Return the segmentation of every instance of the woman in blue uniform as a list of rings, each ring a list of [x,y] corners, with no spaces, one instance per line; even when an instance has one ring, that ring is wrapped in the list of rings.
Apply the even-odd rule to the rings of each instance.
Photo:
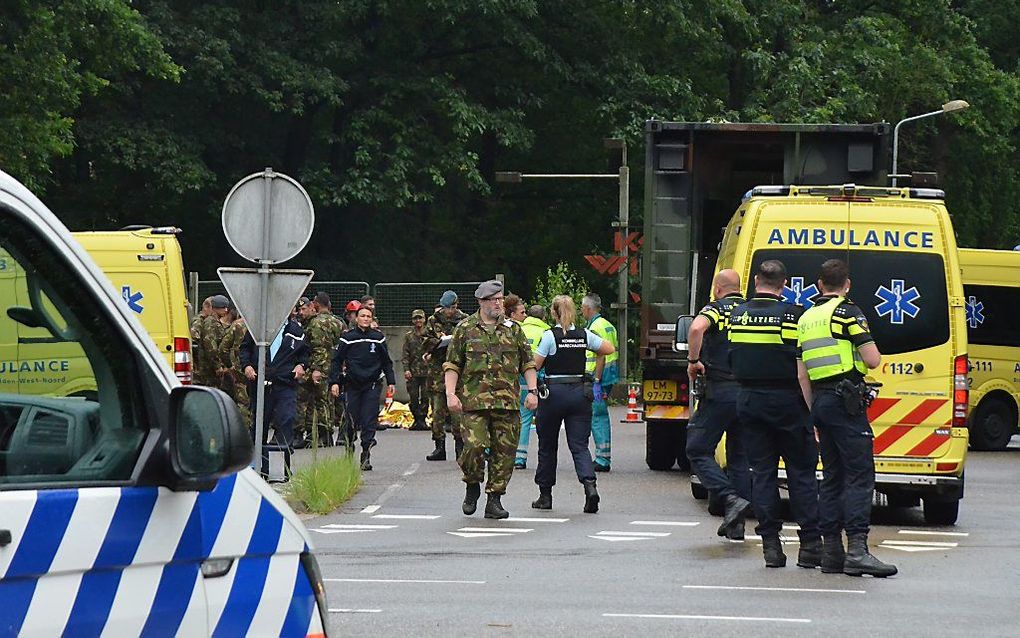
[[[536,366],[545,372],[545,383],[548,388],[548,396],[541,398],[537,413],[538,459],[535,480],[540,490],[539,498],[531,505],[537,509],[552,509],[552,488],[555,483],[559,432],[563,423],[578,480],[583,484],[585,494],[584,513],[598,512],[599,497],[596,487],[594,465],[588,446],[591,431],[592,403],[594,396],[603,394],[601,385],[585,375],[586,354],[589,349],[597,354],[595,377],[600,379],[606,356],[616,351],[613,345],[588,330],[575,327],[576,307],[570,296],[560,295],[553,299],[551,310],[556,325],[543,333],[535,355]]]

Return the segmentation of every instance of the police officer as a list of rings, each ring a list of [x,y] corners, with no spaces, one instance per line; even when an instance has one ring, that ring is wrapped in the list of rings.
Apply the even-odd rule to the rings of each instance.
[[[519,325],[503,316],[503,284],[495,279],[481,283],[474,293],[481,307],[478,312],[469,316],[454,328],[443,369],[448,408],[452,414],[461,414],[464,437],[464,448],[458,459],[467,486],[462,510],[467,516],[475,513],[487,460],[488,468],[486,518],[502,519],[510,516],[500,503],[514,468],[514,457],[520,429],[519,404],[519,374],[524,376],[528,393],[524,401],[529,409],[537,407],[537,376],[530,346]]]
[[[800,547],[797,566],[813,568],[821,564],[821,544],[818,523],[817,482],[815,476],[818,454],[807,409],[799,387],[797,359],[797,322],[804,309],[783,302],[782,293],[786,280],[786,268],[779,260],[766,260],[761,263],[755,276],[755,292],[750,300],[732,308],[730,322],[730,362],[733,373],[740,386],[737,399],[737,415],[747,448],[752,470],[752,504],[758,520],[756,531],[762,537],[765,567],[783,567],[787,564],[779,535],[782,525],[778,480],[778,465],[780,456],[785,460],[792,511],[799,525]]]
[[[371,471],[370,450],[376,445],[375,434],[379,411],[380,379],[384,375],[388,392],[392,392],[395,384],[394,371],[383,333],[371,327],[375,316],[370,307],[363,306],[357,312],[356,327],[344,333],[333,357],[329,376],[330,392],[334,398],[339,397],[341,380],[343,380],[348,412],[354,420],[356,429],[360,431],[362,451],[360,459],[362,471]]]
[[[585,497],[583,509],[584,513],[597,513],[600,499],[596,488],[595,471],[588,444],[592,429],[592,400],[604,391],[596,380],[601,376],[606,356],[616,352],[613,344],[586,329],[579,329],[574,326],[576,310],[571,296],[559,295],[552,300],[551,311],[557,325],[543,334],[534,357],[536,365],[545,371],[544,382],[548,388],[548,395],[539,402],[537,431],[539,446],[535,481],[539,488],[539,498],[531,504],[535,509],[552,509],[552,488],[555,483],[559,433],[562,423],[578,479],[583,485]],[[596,355],[594,376],[586,376],[586,355],[590,352]]]
[[[267,443],[270,423],[274,429],[274,437],[278,444],[291,446],[294,434],[293,430],[296,413],[296,389],[307,369],[309,352],[301,326],[297,321],[288,320],[281,328],[268,348],[265,373],[264,417],[263,444]],[[252,336],[249,331],[244,338],[239,355],[241,364],[247,379],[251,382],[249,392],[252,399],[257,397],[254,385],[257,381],[258,351]],[[257,405],[252,404],[252,415],[257,415]]]
[[[533,354],[536,350],[544,332],[551,327],[544,321],[546,314],[545,307],[536,304],[529,307],[526,312],[526,316],[521,320],[520,325],[531,346]],[[527,391],[526,385],[522,385],[521,414],[521,429],[515,461],[515,469],[525,469],[527,465],[527,458],[531,429],[536,426],[535,411],[526,408],[523,394]],[[539,372],[540,379],[543,373]]]
[[[618,355],[615,350],[619,348],[618,334],[614,326],[601,315],[602,305],[600,296],[594,293],[589,293],[582,299],[581,312],[587,322],[586,328],[614,347],[614,352],[605,358],[605,363],[601,374],[595,374],[596,356],[594,352],[587,352],[586,371],[589,375],[594,375],[604,390],[604,394],[595,396],[592,406],[592,435],[595,445],[595,472],[609,472],[611,468],[611,427],[606,399],[619,379],[617,359]]]
[[[873,434],[866,414],[864,374],[880,365],[881,355],[868,329],[868,323],[859,307],[846,298],[851,283],[846,262],[831,258],[822,264],[818,284],[822,293],[798,321],[798,339],[803,356],[798,365],[811,382],[802,387],[818,436],[823,466],[823,478],[819,491],[819,516],[823,541],[822,572],[886,577],[898,573],[895,566],[884,563],[869,553],[867,543],[874,483]],[[842,529],[846,530],[849,551],[844,553]]]
[[[426,423],[430,394],[429,379],[429,365],[423,360],[424,328],[426,317],[424,311],[416,308],[411,314],[412,328],[405,333],[402,351],[402,362],[406,387],[409,397],[409,408],[415,420],[409,430],[425,430],[429,429]]]
[[[750,505],[751,481],[747,456],[741,441],[736,413],[736,404],[739,387],[730,368],[729,355],[730,346],[728,337],[730,317],[733,308],[745,302],[740,290],[739,274],[730,268],[716,274],[713,283],[713,300],[702,309],[691,324],[688,334],[689,358],[688,373],[692,388],[698,375],[705,376],[705,389],[688,427],[686,450],[693,469],[712,497],[725,502],[726,509],[722,524],[717,533],[731,540],[743,540],[745,535],[745,515]],[[727,438],[727,472],[723,471],[715,460],[715,451],[725,431]]]
[[[447,407],[443,366],[451,336],[456,325],[468,316],[458,309],[458,298],[454,290],[447,290],[441,296],[439,303],[440,308],[427,320],[425,325],[424,356],[429,364],[431,372],[432,400],[432,436],[435,448],[425,459],[429,461],[445,461],[447,457],[446,452],[446,426],[448,422],[455,442],[455,453],[458,458],[462,450],[463,443],[461,421],[458,415],[450,413]]]

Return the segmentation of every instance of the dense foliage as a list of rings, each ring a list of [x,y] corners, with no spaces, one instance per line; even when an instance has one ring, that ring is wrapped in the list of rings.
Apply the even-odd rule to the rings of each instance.
[[[615,172],[601,139],[615,135],[629,140],[633,214],[640,215],[643,122],[647,119],[691,120],[846,122],[896,121],[956,98],[969,100],[970,110],[904,126],[899,168],[937,170],[944,180],[962,244],[1001,247],[1020,244],[1020,181],[1016,151],[1020,102],[1016,4],[984,0],[595,0],[221,0],[12,0],[0,17],[0,124],[0,166],[37,189],[73,229],[108,228],[133,223],[181,225],[188,267],[210,278],[216,265],[238,261],[220,237],[219,216],[224,195],[239,178],[270,165],[303,181],[317,206],[318,227],[311,244],[291,265],[315,268],[322,279],[391,280],[473,280],[503,271],[511,288],[530,296],[529,284],[562,260],[610,293],[615,278],[600,279],[583,260],[584,253],[611,250],[611,227],[617,204],[616,182],[571,180],[496,184],[493,172]]]

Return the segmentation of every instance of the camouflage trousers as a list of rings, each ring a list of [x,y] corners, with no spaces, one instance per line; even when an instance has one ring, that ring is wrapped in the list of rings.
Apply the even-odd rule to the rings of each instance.
[[[464,446],[458,461],[463,473],[463,482],[468,483],[480,483],[484,481],[486,461],[488,464],[488,481],[486,485],[486,493],[501,495],[505,493],[514,468],[514,463],[521,424],[519,410],[494,410],[465,411],[461,416]]]
[[[455,440],[463,438],[462,416],[451,414],[448,409],[444,386],[440,385],[440,390],[434,391],[431,396],[432,404],[432,419],[431,423],[432,437],[433,441],[444,441],[446,437],[444,426],[448,419],[451,425],[451,431]],[[436,388],[435,383],[432,388]]]
[[[315,384],[309,379],[300,383],[298,387],[297,402],[297,412],[295,420],[295,436],[301,436],[311,440],[313,424],[318,424],[318,435],[321,441],[327,439],[332,434],[333,418],[332,402],[328,393],[328,386],[324,378],[319,384]]]
[[[229,395],[235,402],[246,424],[251,424],[253,420],[247,382],[235,374],[228,373],[223,375],[219,378],[219,388]]]

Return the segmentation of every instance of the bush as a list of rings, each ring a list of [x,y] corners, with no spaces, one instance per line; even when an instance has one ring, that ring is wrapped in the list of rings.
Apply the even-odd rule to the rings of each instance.
[[[575,304],[579,309],[582,297],[592,289],[583,276],[572,269],[564,262],[560,262],[554,267],[548,268],[544,278],[540,277],[536,280],[534,297],[532,303],[541,305],[548,309],[551,305],[552,299],[557,295],[563,294],[571,296],[574,300]]]
[[[295,472],[290,482],[288,494],[290,500],[310,512],[322,515],[334,511],[356,493],[361,483],[361,473],[359,461],[355,455],[343,454],[338,456],[317,460],[307,467],[302,468]]]

